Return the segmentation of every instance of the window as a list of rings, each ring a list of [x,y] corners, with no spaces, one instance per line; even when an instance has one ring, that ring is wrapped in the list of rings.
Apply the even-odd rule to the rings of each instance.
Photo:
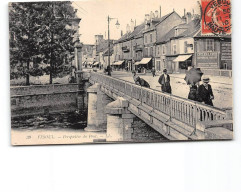
[[[147,43],[147,35],[145,35],[145,43]]]
[[[151,47],[150,50],[150,56],[153,56],[153,47]]]
[[[173,44],[173,54],[176,54],[177,53],[177,49],[176,44]]]
[[[161,54],[160,53],[160,46],[157,46],[157,55]]]
[[[175,29],[175,37],[178,36],[178,29]]]
[[[207,39],[206,42],[206,51],[214,51],[214,40],[212,39]]]
[[[227,63],[224,63],[223,65],[223,69],[226,69],[227,71],[228,67]]]
[[[162,53],[164,56],[166,52],[166,48],[165,45],[162,45]]]
[[[148,48],[145,48],[145,53],[144,51],[145,54],[143,55],[148,56]]]
[[[152,39],[152,34],[150,34],[150,42],[151,44],[153,40]]]

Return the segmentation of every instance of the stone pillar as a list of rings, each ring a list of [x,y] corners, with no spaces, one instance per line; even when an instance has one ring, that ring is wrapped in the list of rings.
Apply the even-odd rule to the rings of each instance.
[[[105,109],[106,105],[110,103],[113,100],[104,93],[102,92],[100,88],[100,84],[96,83],[87,89],[88,97],[88,113],[87,126],[85,129],[85,131],[106,131],[107,125],[107,117],[105,113]]]
[[[79,90],[82,90],[83,85],[82,78],[83,80],[83,75],[82,60],[82,50],[83,44],[81,43],[77,43],[75,46],[75,66],[77,70],[75,73],[76,73],[76,78],[78,85]]]
[[[121,97],[115,101],[111,103],[106,106],[107,120],[107,136],[106,141],[114,142],[117,141],[131,141],[131,136],[133,132],[133,126],[132,128],[133,119],[135,116],[129,111],[128,110],[128,106],[129,102],[123,98]]]

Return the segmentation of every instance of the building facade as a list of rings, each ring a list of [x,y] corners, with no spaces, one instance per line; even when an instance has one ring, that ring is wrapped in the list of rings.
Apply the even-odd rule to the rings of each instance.
[[[195,48],[195,63],[196,67],[203,69],[217,69],[228,70],[232,70],[232,51],[231,36],[229,35],[225,36],[220,36],[212,35],[206,36],[201,34],[201,30],[194,36],[195,44],[194,42]]]

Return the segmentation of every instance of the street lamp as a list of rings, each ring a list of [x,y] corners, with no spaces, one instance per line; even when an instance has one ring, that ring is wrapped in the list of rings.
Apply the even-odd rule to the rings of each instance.
[[[117,20],[116,24],[115,24],[117,29],[119,29],[120,24],[119,23],[118,19],[116,18],[111,18],[109,15],[108,17],[108,66],[110,66],[110,31],[109,27],[110,21],[116,19]]]

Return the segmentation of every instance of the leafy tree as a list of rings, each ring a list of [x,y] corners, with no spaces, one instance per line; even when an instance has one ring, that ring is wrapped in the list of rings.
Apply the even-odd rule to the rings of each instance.
[[[75,12],[72,6],[71,7],[71,2],[47,2],[42,4],[45,6],[43,8],[40,4],[39,10],[42,16],[43,16],[43,20],[41,21],[40,38],[41,41],[39,42],[41,55],[42,55],[44,64],[50,64],[44,70],[46,74],[50,75],[50,85],[53,81],[53,78],[59,76],[64,72],[69,70],[65,65],[72,61],[74,57],[74,37],[73,35],[77,32],[72,28],[73,24],[72,19],[75,18]]]
[[[10,7],[10,49],[11,78],[26,77],[26,84],[29,85],[29,76],[40,76],[44,74],[50,75],[50,84],[52,84],[54,78],[70,70],[65,66],[74,59],[74,38],[73,36],[76,32],[73,27],[73,18],[75,18],[75,11],[71,5],[71,2],[67,1],[63,1],[59,2],[39,2],[17,3],[12,3]],[[44,62],[45,66],[40,65]]]
[[[11,76],[10,74],[11,79],[15,78],[19,78],[23,77],[26,78],[26,85],[30,84],[29,80],[29,76],[31,75],[35,76],[37,66],[33,67],[30,67],[30,63],[36,62],[40,60],[38,56],[39,52],[38,43],[38,31],[40,27],[37,21],[41,19],[39,13],[34,10],[35,3],[11,3],[9,10],[9,19],[10,41],[10,60]],[[42,75],[42,72],[38,72],[36,76]]]

